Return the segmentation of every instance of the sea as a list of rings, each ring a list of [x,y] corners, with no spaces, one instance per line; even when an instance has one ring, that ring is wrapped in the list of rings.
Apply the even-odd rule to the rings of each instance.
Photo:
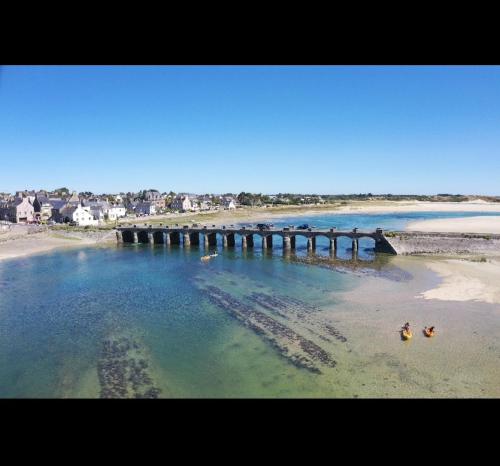
[[[374,253],[372,239],[361,239],[358,254],[353,253],[349,239],[339,239],[337,256],[331,257],[327,239],[318,239],[315,254],[307,251],[305,239],[299,236],[295,253],[284,252],[279,237],[275,237],[272,250],[263,251],[257,238],[253,249],[242,250],[239,237],[234,248],[223,249],[220,242],[208,252],[219,254],[208,262],[199,260],[206,252],[203,246],[128,244],[67,249],[0,262],[0,398],[345,398],[500,397],[500,306],[476,302],[456,302],[423,299],[422,293],[438,285],[441,279],[427,267],[425,257],[405,257]],[[487,215],[479,212],[421,212],[382,214],[334,214],[268,219],[278,227],[307,223],[318,228],[403,230],[409,222],[417,220]],[[399,331],[404,322],[410,322],[415,336],[409,341],[402,341]],[[428,339],[422,333],[423,327],[436,326],[436,337]]]

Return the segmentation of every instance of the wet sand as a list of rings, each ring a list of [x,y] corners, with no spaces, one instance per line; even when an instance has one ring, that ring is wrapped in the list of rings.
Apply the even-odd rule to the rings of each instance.
[[[492,304],[500,304],[500,258],[496,259],[488,259],[484,258],[485,262],[454,259],[432,260],[426,260],[425,265],[430,269],[438,274],[442,281],[437,286],[423,292],[422,297],[426,299],[430,299],[454,301],[471,301],[482,302]]]

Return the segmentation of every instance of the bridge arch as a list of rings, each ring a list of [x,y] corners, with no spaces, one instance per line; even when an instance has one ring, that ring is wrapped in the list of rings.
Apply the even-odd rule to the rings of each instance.
[[[146,230],[140,230],[137,234],[139,243],[148,243],[148,231]]]
[[[163,231],[155,231],[153,234],[154,244],[164,244],[164,235]]]
[[[134,239],[133,232],[130,230],[125,230],[123,231],[122,232],[122,238],[123,242],[129,243],[133,243]]]

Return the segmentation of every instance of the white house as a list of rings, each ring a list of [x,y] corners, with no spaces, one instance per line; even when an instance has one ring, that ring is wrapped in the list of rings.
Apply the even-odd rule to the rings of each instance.
[[[235,199],[229,198],[223,198],[221,202],[221,203],[225,209],[235,209],[236,207],[234,200]]]
[[[125,217],[126,215],[126,208],[122,205],[111,205],[107,210],[108,219],[111,220],[115,220],[118,218]]]
[[[68,222],[75,222],[79,226],[97,226],[99,222],[98,221],[91,212],[90,207],[88,206],[82,206],[80,203],[76,206],[68,206],[60,210],[63,217],[63,221]]]

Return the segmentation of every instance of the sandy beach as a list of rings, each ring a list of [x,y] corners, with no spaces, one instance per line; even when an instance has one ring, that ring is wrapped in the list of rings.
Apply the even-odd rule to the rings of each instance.
[[[436,287],[422,293],[423,299],[432,299],[452,301],[472,301],[483,302],[493,304],[500,304],[500,260],[490,259],[485,262],[475,262],[466,260],[454,259],[448,259],[446,260],[428,260],[425,264],[428,268],[437,273],[443,281]]]
[[[13,231],[0,233],[0,261],[43,253],[56,249],[65,248],[90,246],[109,243],[114,245],[115,236],[114,231],[105,232],[96,234],[76,232],[69,233],[52,231],[46,231],[38,233],[29,234],[27,228],[14,228]]]
[[[407,230],[427,232],[443,232],[478,233],[489,233],[496,234],[500,233],[500,215],[498,216],[480,216],[463,218],[443,219],[437,219],[413,222],[410,223],[406,228]]]
[[[439,275],[442,281],[438,286],[423,293],[422,298],[431,299],[457,301],[475,301],[493,304],[500,304],[500,250],[499,258],[492,257],[484,258],[480,261],[462,260],[458,259],[436,260],[430,259],[426,260],[426,266]],[[413,222],[407,225],[407,230],[427,232],[452,232],[475,233],[488,233],[495,234],[500,233],[500,216],[475,216],[475,217],[444,219],[437,219]]]

